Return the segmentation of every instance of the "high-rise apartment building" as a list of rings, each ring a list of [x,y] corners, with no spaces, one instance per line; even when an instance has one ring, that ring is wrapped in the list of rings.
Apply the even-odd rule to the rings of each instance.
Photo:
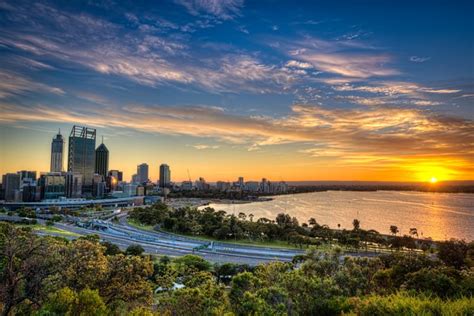
[[[162,164],[160,165],[159,180],[159,186],[163,188],[168,187],[170,186],[171,178],[171,172],[169,166],[166,164]]]
[[[107,148],[104,144],[103,141],[95,151],[95,173],[100,175],[105,179],[106,179],[108,171],[109,159],[109,152]]]
[[[137,177],[138,183],[143,183],[148,182],[149,178],[148,175],[149,168],[148,164],[144,163],[143,163],[137,166]]]
[[[73,126],[69,139],[68,154],[68,172],[81,174],[83,178],[83,193],[89,196],[92,192],[92,185],[95,168],[95,152],[96,130],[91,128],[77,126]]]
[[[53,172],[62,172],[63,170],[63,162],[64,144],[64,140],[60,132],[60,130],[57,135],[53,138],[51,146],[51,156],[50,171]]]

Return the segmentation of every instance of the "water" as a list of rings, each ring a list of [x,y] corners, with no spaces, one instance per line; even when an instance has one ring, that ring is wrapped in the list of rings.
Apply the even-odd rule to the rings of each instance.
[[[408,234],[409,228],[417,228],[420,237],[430,237],[436,240],[443,240],[452,238],[463,239],[470,241],[474,240],[474,194],[433,193],[388,191],[368,192],[334,191],[301,194],[275,196],[272,201],[256,202],[241,204],[211,204],[210,206],[218,210],[223,210],[230,214],[236,215],[240,212],[254,215],[254,221],[262,217],[273,220],[278,213],[286,213],[297,218],[300,223],[307,222],[308,218],[314,217],[320,225],[325,224],[332,228],[337,228],[339,223],[341,228],[352,229],[352,221],[356,218],[361,221],[361,227],[365,229],[374,229],[381,233],[390,234],[389,226],[396,225],[399,229],[401,234]]]

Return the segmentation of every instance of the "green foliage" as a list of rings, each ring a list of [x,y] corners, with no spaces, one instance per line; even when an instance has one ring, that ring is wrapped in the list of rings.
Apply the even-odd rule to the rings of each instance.
[[[101,245],[105,247],[105,251],[104,254],[110,256],[116,255],[122,253],[122,252],[118,246],[110,242],[106,241],[104,242],[102,242]]]
[[[195,255],[186,255],[176,259],[175,262],[176,263],[178,267],[177,269],[183,274],[195,271],[209,271],[211,268],[211,264],[207,261],[200,257]]]
[[[127,247],[126,251],[125,251],[127,255],[138,256],[142,255],[144,251],[144,248],[141,246],[137,244],[135,244]]]
[[[471,244],[467,244],[465,241],[455,240],[449,240],[451,241],[440,242],[438,245],[438,256],[446,265],[454,267],[458,269],[464,266],[468,266],[470,261],[472,264],[474,257],[474,242],[471,242]]]
[[[464,298],[453,301],[443,301],[439,298],[435,298],[422,296],[410,296],[405,293],[399,293],[389,296],[378,296],[374,295],[362,300],[356,300],[354,303],[354,309],[357,315],[366,316],[379,316],[391,315],[395,316],[414,315],[467,315],[472,315],[474,308],[474,299],[470,298]]]
[[[403,315],[473,315],[474,271],[469,265],[470,247],[465,251],[461,270],[424,254],[412,253],[396,253],[373,258],[341,257],[340,248],[330,253],[322,253],[313,248],[293,263],[274,262],[253,267],[232,264],[212,265],[201,257],[193,255],[172,259],[166,256],[152,260],[149,256],[124,254],[114,245],[106,242],[100,243],[94,235],[68,242],[62,238],[41,237],[34,234],[30,228],[18,228],[13,225],[0,223],[0,305],[3,315],[150,315],[156,313],[167,315]],[[295,224],[292,218],[280,216],[276,225],[282,229],[293,229]],[[209,218],[214,218],[213,212],[208,212]]]

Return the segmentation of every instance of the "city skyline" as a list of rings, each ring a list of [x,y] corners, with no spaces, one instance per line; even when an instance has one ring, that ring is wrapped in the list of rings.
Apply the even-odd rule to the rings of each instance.
[[[233,181],[239,176],[254,180],[264,178],[289,181],[319,180],[362,181],[387,181],[474,180],[474,72],[471,13],[474,5],[466,1],[453,6],[446,2],[392,5],[388,3],[364,2],[339,5],[319,2],[304,3],[278,2],[279,13],[269,9],[273,3],[237,0],[217,1],[169,1],[152,4],[116,4],[105,2],[90,4],[22,1],[0,3],[0,54],[2,61],[0,68],[0,174],[23,170],[50,171],[51,141],[59,129],[69,132],[74,124],[97,129],[110,153],[108,169],[122,170],[127,182],[142,162],[149,165],[149,178],[155,183],[159,178],[159,165],[166,163],[172,168],[174,181],[188,180],[188,169],[193,181],[203,176],[207,181]],[[68,138],[64,137],[64,163],[67,167]]]

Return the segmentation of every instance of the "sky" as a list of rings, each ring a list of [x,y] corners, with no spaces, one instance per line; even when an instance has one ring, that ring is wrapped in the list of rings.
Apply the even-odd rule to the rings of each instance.
[[[191,0],[131,1],[0,1],[0,174],[22,170],[49,171],[51,140],[59,130],[67,138],[74,124],[97,128],[98,146],[102,137],[110,153],[110,168],[123,170],[125,179],[129,179],[139,163],[150,164],[150,180],[157,180],[160,163],[169,163],[174,182],[203,176],[207,181],[234,180],[239,176],[256,180],[265,177],[276,181],[327,180],[427,181],[435,176],[438,180],[473,180],[474,173],[474,1],[296,1]]]

